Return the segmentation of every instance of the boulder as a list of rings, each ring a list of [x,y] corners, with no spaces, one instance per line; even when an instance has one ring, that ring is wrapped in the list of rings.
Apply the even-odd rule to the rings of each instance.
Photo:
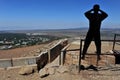
[[[59,69],[58,67],[57,72],[62,73],[69,72],[69,68],[66,66],[59,66]]]
[[[25,66],[21,67],[20,71],[18,73],[21,75],[25,75],[32,74],[34,72],[34,68],[31,66]]]
[[[114,52],[111,50],[109,50],[109,53],[113,54]]]
[[[55,68],[54,67],[50,67],[49,69],[48,67],[48,73],[51,75],[55,74]]]
[[[41,78],[43,78],[49,75],[48,70],[48,68],[44,68],[40,70],[39,73]]]
[[[47,77],[49,75],[54,75],[56,72],[61,73],[69,72],[69,68],[66,66],[47,66],[45,67],[39,71],[39,74],[41,78]]]

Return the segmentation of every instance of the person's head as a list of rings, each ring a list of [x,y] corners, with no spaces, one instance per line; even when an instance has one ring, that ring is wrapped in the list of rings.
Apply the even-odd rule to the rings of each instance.
[[[97,4],[96,3],[93,7],[94,12],[97,13],[98,13],[100,6]]]

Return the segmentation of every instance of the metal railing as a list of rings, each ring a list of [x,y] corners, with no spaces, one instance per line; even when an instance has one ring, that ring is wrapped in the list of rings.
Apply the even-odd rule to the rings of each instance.
[[[118,44],[116,45],[120,45],[120,43],[115,43],[119,40],[117,40],[115,39],[119,36],[120,38],[120,34],[115,34],[114,36],[113,47],[113,51],[115,49],[115,45]]]
[[[82,50],[82,44],[85,40],[86,39],[81,39],[80,42],[80,48],[78,49],[72,49],[68,50],[66,49],[67,47],[63,49],[62,49],[61,53],[62,51],[62,55],[65,55],[67,53],[65,52],[72,51],[79,51],[77,50],[81,51],[79,53],[79,62],[78,67],[79,67],[78,71],[80,74],[81,68],[80,69],[81,64],[81,60]],[[115,39],[117,35],[115,34],[114,40],[100,40],[103,42],[113,42],[113,47],[115,44],[115,42],[120,42],[120,40],[115,40]],[[100,54],[103,55],[113,55],[115,54],[111,54],[107,53],[108,54]],[[96,55],[94,54],[85,54],[88,55]],[[62,60],[62,62],[65,62],[63,60]],[[63,63],[61,63],[63,64],[65,63]],[[114,47],[113,48],[114,50]],[[63,57],[63,56],[62,56],[62,57]]]

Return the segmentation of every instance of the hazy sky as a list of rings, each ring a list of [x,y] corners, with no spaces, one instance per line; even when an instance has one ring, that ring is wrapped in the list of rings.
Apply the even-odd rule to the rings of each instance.
[[[75,28],[88,27],[88,21],[86,17],[84,16],[84,12],[88,11],[88,10],[92,9],[93,5],[95,4],[99,4],[102,10],[104,10],[109,15],[102,23],[102,27],[105,28],[120,28],[120,8],[119,10],[120,4],[120,0],[0,0],[0,30],[12,30],[23,29],[21,30],[28,29],[60,29],[71,28]]]

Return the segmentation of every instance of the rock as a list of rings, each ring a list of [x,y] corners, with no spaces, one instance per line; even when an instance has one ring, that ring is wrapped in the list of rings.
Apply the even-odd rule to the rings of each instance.
[[[111,50],[108,51],[112,54],[115,53]]]
[[[73,74],[78,74],[78,68],[80,67],[74,64],[73,64],[69,66],[70,73]]]
[[[39,49],[38,49],[34,52],[39,53],[42,51]]]
[[[41,78],[43,78],[49,75],[51,75],[55,74],[55,68],[53,67],[46,67],[48,68],[44,67],[46,68],[41,69],[39,72]]]
[[[53,75],[57,72],[56,71],[59,73],[64,73],[69,71],[69,68],[65,66],[53,66],[49,65],[45,67],[39,71],[40,77],[43,78],[48,76],[49,75]]]
[[[48,67],[48,73],[51,75],[55,74],[55,68],[54,67],[50,67],[49,69]]]
[[[46,77],[50,74],[46,74],[39,77],[43,78]]]
[[[35,64],[31,65],[35,72],[38,72],[37,65],[38,64]]]
[[[66,66],[59,66],[59,69],[58,67],[57,72],[62,73],[69,72],[69,68]]]
[[[40,70],[39,73],[41,78],[43,78],[49,75],[48,70],[48,68],[44,68]]]
[[[88,65],[89,63],[87,61],[83,60],[81,60],[81,64],[85,66],[84,67],[90,66]]]
[[[18,73],[22,75],[26,75],[30,74],[34,72],[34,70],[32,66],[25,66],[21,67],[20,71]]]

